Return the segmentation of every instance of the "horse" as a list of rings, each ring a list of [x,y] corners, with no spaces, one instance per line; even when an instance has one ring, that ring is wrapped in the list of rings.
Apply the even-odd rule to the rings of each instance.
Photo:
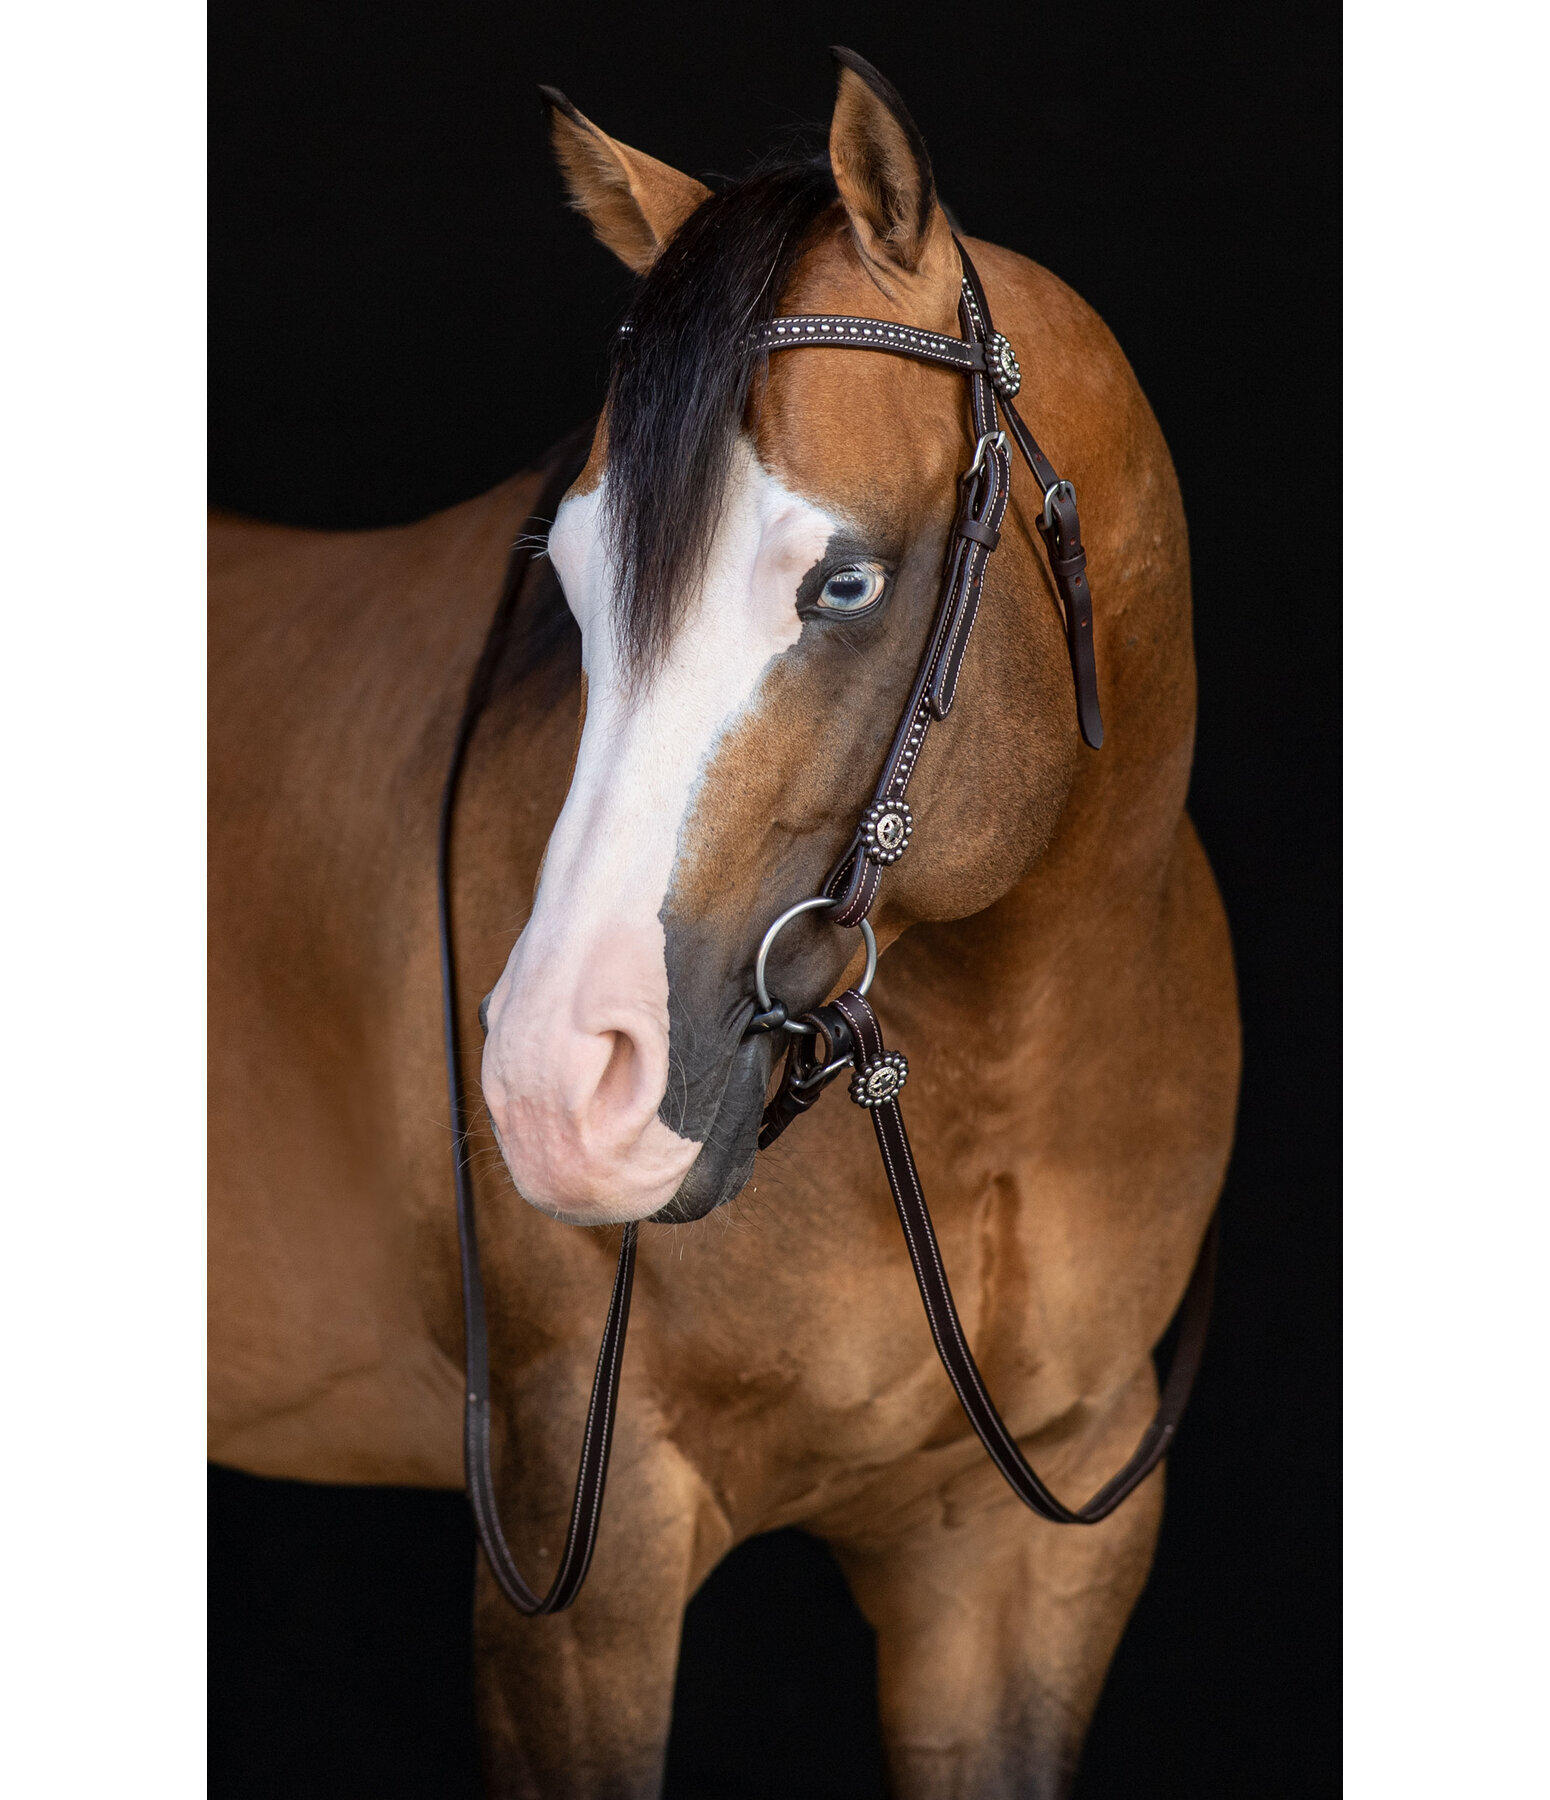
[[[488,1317],[495,1500],[524,1563],[550,1567],[564,1538],[611,1264],[626,1233],[638,1257],[607,1489],[588,1585],[568,1611],[523,1618],[481,1562],[474,1611],[480,1749],[489,1793],[565,1800],[660,1791],[684,1606],[719,1560],[751,1535],[795,1524],[827,1541],[876,1637],[880,1725],[893,1791],[905,1800],[1066,1794],[1105,1673],[1150,1566],[1164,1499],[1160,1468],[1100,1523],[1072,1530],[1026,1511],[985,1455],[937,1361],[863,1110],[833,1102],[756,1151],[782,1032],[757,1029],[753,962],[771,920],[825,885],[877,776],[927,638],[973,439],[957,371],[862,349],[770,355],[756,333],[787,314],[844,315],[956,336],[963,268],[920,134],[891,84],[857,56],[842,52],[826,156],[773,158],[717,191],[608,135],[549,89],[552,141],[574,207],[639,278],[605,406],[541,545],[526,545],[502,642],[485,642],[513,543],[559,461],[406,529],[319,534],[218,515],[211,520],[211,1456],[250,1473],[326,1482],[463,1486],[464,1328],[439,1027],[438,802],[475,665],[491,669],[448,831],[458,1025],[465,1081],[485,1102],[459,1145],[476,1199]],[[1130,1452],[1158,1400],[1152,1359],[1207,1233],[1230,1150],[1241,1052],[1229,935],[1214,880],[1185,808],[1196,709],[1185,515],[1165,442],[1134,375],[1101,319],[1052,274],[1013,251],[965,237],[999,328],[1021,358],[1021,407],[1083,498],[1105,739],[1090,749],[1073,706],[1064,602],[1039,547],[1040,488],[1017,470],[951,711],[923,743],[913,781],[911,853],[884,871],[874,910],[877,1016],[910,1057],[908,1116],[965,1332],[1015,1441],[1059,1494],[1086,1495]],[[798,1013],[854,983],[865,955],[857,936],[809,913],[770,952],[770,986]]]

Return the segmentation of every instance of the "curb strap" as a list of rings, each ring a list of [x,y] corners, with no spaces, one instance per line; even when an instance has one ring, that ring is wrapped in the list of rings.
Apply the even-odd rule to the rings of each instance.
[[[836,900],[833,923],[854,928],[875,904],[883,869],[903,854],[914,826],[905,795],[932,721],[946,718],[954,702],[964,655],[975,624],[988,558],[997,545],[1010,494],[1011,460],[997,405],[1044,498],[1036,523],[1063,608],[1081,735],[1094,750],[1103,743],[1093,642],[1093,615],[1074,487],[1058,476],[1012,403],[1021,385],[1021,372],[1009,342],[994,328],[982,284],[964,245],[955,237],[963,268],[959,305],[960,338],[887,322],[842,315],[782,315],[759,329],[757,346],[766,352],[791,348],[830,347],[897,354],[958,370],[969,377],[971,414],[976,443],[974,460],[960,483],[960,506],[947,551],[941,592],[928,643],[870,804],[822,890]]]
[[[767,1150],[799,1115],[812,1107],[830,1082],[855,1060],[855,1044],[849,1023],[832,1002],[802,1016],[801,1023],[815,1027],[812,1035],[793,1035],[789,1044],[780,1087],[764,1109],[756,1148]],[[826,1046],[826,1054],[816,1054],[820,1042]]]
[[[1213,1293],[1218,1237],[1218,1215],[1213,1213],[1177,1316],[1180,1336],[1155,1414],[1128,1462],[1083,1505],[1072,1509],[1059,1500],[1032,1469],[987,1391],[958,1317],[897,1099],[909,1073],[903,1056],[886,1050],[878,1020],[868,1002],[854,990],[849,990],[810,1017],[822,1024],[831,1012],[843,1019],[855,1060],[850,1097],[870,1111],[884,1166],[937,1352],[969,1421],[990,1456],[1017,1497],[1037,1515],[1058,1524],[1094,1525],[1111,1514],[1156,1467],[1168,1451],[1183,1413],[1202,1358]],[[829,1048],[840,1057],[842,1045],[831,1035]]]
[[[501,595],[469,687],[442,796],[438,828],[437,884],[445,1056],[452,1130],[452,1156],[461,1265],[465,1335],[464,1455],[466,1484],[482,1546],[499,1588],[519,1611],[530,1616],[561,1611],[573,1602],[585,1579],[595,1546],[610,1452],[635,1266],[637,1225],[626,1225],[589,1404],[572,1511],[560,1562],[548,1591],[541,1596],[525,1582],[506,1542],[499,1519],[492,1463],[488,1330],[478,1247],[473,1186],[467,1158],[469,1123],[461,1084],[456,972],[450,902],[452,825],[461,775],[477,721],[487,703],[536,545],[545,536],[556,508],[587,460],[594,428],[589,424],[557,445],[549,476],[511,554]]]

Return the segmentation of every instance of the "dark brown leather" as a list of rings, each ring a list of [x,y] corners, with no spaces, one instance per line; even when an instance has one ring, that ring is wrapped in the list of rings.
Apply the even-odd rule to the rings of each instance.
[[[1080,730],[1085,742],[1094,750],[1102,748],[1103,730],[1098,695],[1090,587],[1085,576],[1085,553],[1081,548],[1074,486],[1061,480],[1022,419],[1013,401],[1018,388],[996,387],[1010,432],[1046,499],[1035,526],[1040,531],[1065,614]],[[972,303],[971,310],[987,344],[997,338],[982,283],[963,243],[955,237]],[[1058,521],[1053,531],[1043,523],[1045,509]]]
[[[466,1385],[464,1428],[465,1479],[480,1539],[495,1579],[508,1600],[525,1615],[549,1614],[569,1607],[583,1584],[594,1550],[606,1480],[635,1267],[637,1226],[626,1225],[588,1410],[571,1517],[559,1563],[548,1590],[541,1595],[529,1586],[516,1566],[500,1525],[492,1464],[488,1333],[478,1246],[473,1187],[468,1164],[468,1115],[462,1087],[454,941],[450,906],[452,828],[459,785],[473,731],[486,704],[536,546],[542,543],[559,503],[587,461],[594,428],[589,424],[563,441],[550,456],[550,472],[509,560],[503,590],[470,684],[442,796],[438,834],[438,909],[443,1001],[443,1035],[453,1135],[452,1156],[464,1304]]]
[[[760,344],[766,349],[812,346],[828,343],[848,348],[903,354],[970,372],[984,372],[986,365],[983,348],[979,342],[877,320],[844,315],[786,315],[770,321],[760,332]]]
[[[991,1458],[1019,1499],[1042,1517],[1059,1524],[1093,1525],[1110,1515],[1162,1460],[1174,1438],[1201,1361],[1212,1302],[1218,1233],[1217,1215],[1213,1215],[1178,1314],[1179,1339],[1157,1411],[1127,1463],[1083,1505],[1072,1509],[1059,1500],[1032,1469],[988,1393],[959,1320],[905,1129],[896,1089],[892,1098],[862,1101],[869,1109],[936,1349],[964,1411]],[[870,1070],[885,1066],[890,1060],[875,1013],[862,995],[848,989],[832,1006],[848,1022],[855,1046],[856,1076],[851,1092],[866,1085]]]
[[[805,1039],[793,1038],[783,1069],[781,1085],[765,1107],[757,1140],[758,1150],[766,1150],[799,1115],[815,1104],[827,1083],[803,1084],[802,1079],[808,1068],[799,1047]]]
[[[800,1022],[816,1027],[816,1037],[792,1036],[778,1092],[766,1106],[757,1142],[760,1150],[768,1148],[801,1113],[811,1108],[840,1070],[839,1064],[854,1057],[854,1041],[847,1021],[831,1004],[804,1015]]]

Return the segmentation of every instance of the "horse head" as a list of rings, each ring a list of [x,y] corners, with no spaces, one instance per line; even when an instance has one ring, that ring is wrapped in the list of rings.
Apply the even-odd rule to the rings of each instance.
[[[719,193],[606,135],[556,93],[549,96],[554,144],[575,206],[640,279],[588,464],[557,510],[548,549],[582,636],[583,721],[569,792],[548,844],[529,920],[489,1000],[482,1089],[512,1178],[527,1200],[569,1223],[696,1218],[736,1195],[748,1178],[779,1034],[752,1032],[755,951],[772,918],[820,890],[847,845],[886,755],[930,631],[973,436],[961,372],[861,350],[768,357],[753,342],[758,326],[783,313],[851,314],[956,336],[962,267],[920,135],[890,84],[844,52],[826,159],[770,165]],[[1078,736],[1062,613],[1033,529],[1041,495],[1027,480],[1015,484],[952,714],[928,738],[911,787],[911,852],[888,870],[872,920],[883,948],[914,923],[974,915],[1003,896],[1048,849],[1090,758]],[[1053,405],[1070,377],[1070,336],[1103,328],[1054,280],[1013,254],[975,245],[999,325],[1023,350],[1032,407]],[[771,957],[769,987],[796,1012],[820,1002],[860,969],[861,940],[810,912],[783,933]],[[1038,335],[1052,305],[1077,317],[1040,365]],[[1089,473],[1095,452],[1068,429],[1063,452]]]

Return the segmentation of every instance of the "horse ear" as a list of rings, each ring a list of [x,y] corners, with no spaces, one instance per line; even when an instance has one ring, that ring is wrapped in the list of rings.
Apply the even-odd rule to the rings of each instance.
[[[945,284],[945,294],[955,306],[960,277],[948,222],[937,200],[930,162],[923,139],[895,87],[854,51],[834,46],[832,53],[841,73],[830,133],[829,152],[835,180],[861,254],[890,291],[901,277],[925,279],[932,287]]]
[[[559,90],[546,86],[539,89],[549,108],[553,146],[574,207],[587,218],[599,240],[637,274],[646,274],[677,227],[711,194],[703,183],[609,137],[581,113]]]

